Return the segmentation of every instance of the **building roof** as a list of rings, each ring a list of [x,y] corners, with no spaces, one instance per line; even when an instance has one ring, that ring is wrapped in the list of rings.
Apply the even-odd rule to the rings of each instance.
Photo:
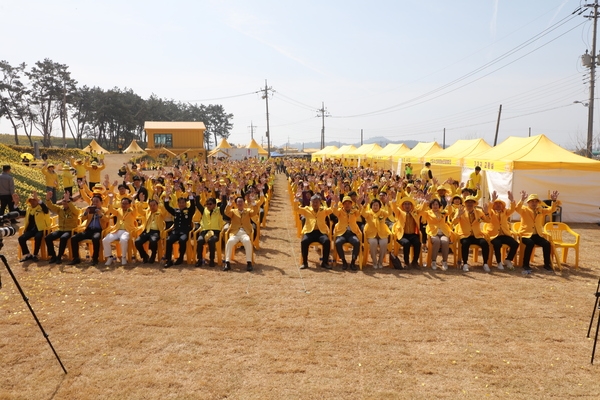
[[[144,130],[149,130],[147,129],[156,130],[205,130],[206,128],[203,122],[181,121],[145,121],[144,126]]]

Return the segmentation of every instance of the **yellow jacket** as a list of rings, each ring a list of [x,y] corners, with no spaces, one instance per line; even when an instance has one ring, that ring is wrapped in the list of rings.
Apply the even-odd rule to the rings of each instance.
[[[88,161],[85,166],[89,173],[89,182],[93,182],[97,183],[101,182],[101,171],[105,168],[105,164],[99,164],[94,170],[94,167]]]
[[[160,209],[154,213],[148,208],[145,212],[144,217],[143,230],[148,233],[151,229],[152,223],[155,222],[159,231],[163,232],[166,228],[166,226],[164,217],[164,213]]]
[[[255,214],[255,210],[252,208],[244,208],[241,212],[237,207],[233,208],[228,204],[225,210],[225,215],[229,217],[231,221],[227,237],[237,234],[240,228],[243,228],[246,233],[252,237],[253,231],[251,221],[251,217]]]
[[[63,188],[72,187],[74,186],[74,181],[73,174],[68,169],[64,169],[66,170],[63,170],[62,175]]]
[[[419,219],[424,213],[421,206],[416,207],[418,208],[411,210],[413,211],[409,213],[399,208],[395,208],[396,221],[392,227],[392,232],[395,237],[399,240],[404,236],[406,223],[407,218],[413,218],[415,226],[415,232],[406,232],[412,234],[420,234],[419,227],[420,229]]]
[[[448,237],[452,240],[453,236],[452,230],[450,226],[446,221],[446,214],[440,212],[439,216],[435,214],[433,210],[429,209],[421,215],[423,219],[427,223],[426,228],[426,232],[428,236],[436,236],[440,230],[444,235]]]
[[[44,207],[39,203],[34,209],[28,205],[26,210],[24,230],[26,231],[28,230],[29,218],[33,214],[35,222],[38,231],[42,231],[50,229],[51,225],[51,217],[46,207],[46,212],[44,212]]]
[[[66,210],[61,206],[56,205],[52,203],[52,201],[48,200],[47,203],[48,208],[58,215],[58,231],[70,231],[78,227],[79,221],[80,209],[75,206],[72,202],[68,202],[68,207]]]
[[[511,204],[510,208],[502,212],[497,212],[492,209],[489,210],[490,220],[491,221],[484,226],[485,230],[484,232],[491,240],[502,234],[511,236],[510,218],[516,209],[514,200]]]
[[[388,212],[382,209],[375,213],[372,209],[363,206],[362,216],[366,219],[366,224],[364,228],[364,234],[367,239],[378,237],[381,238],[386,238],[391,235],[391,231],[385,223],[385,221],[388,216]]]
[[[318,228],[322,234],[329,234],[329,228],[326,219],[326,217],[334,211],[330,208],[326,207],[321,207],[316,211],[310,206],[305,207],[301,207],[297,210],[299,214],[305,217],[305,222],[304,226],[302,230],[302,234],[307,234]]]
[[[529,207],[527,205],[523,206],[523,202],[520,200],[516,207],[516,211],[521,215],[521,227],[518,233],[521,237],[530,238],[534,233],[534,228],[538,235],[542,235],[545,216],[551,215],[556,209],[556,207],[561,205],[561,201],[553,201],[551,207],[538,207],[537,210],[533,210]]]
[[[136,208],[132,205],[126,212],[122,208],[117,210],[113,205],[109,205],[108,210],[109,213],[117,217],[117,219],[113,227],[110,231],[110,233],[114,233],[119,230],[123,229],[131,233],[135,231],[137,227],[137,212]]]
[[[484,238],[485,236],[481,229],[481,222],[489,222],[490,220],[489,216],[486,216],[482,210],[478,208],[474,208],[473,213],[475,218],[472,224],[470,221],[470,213],[465,210],[465,211],[462,215],[458,216],[458,212],[452,222],[456,228],[456,232],[459,238],[466,238],[472,235],[478,238]]]
[[[348,227],[355,235],[360,237],[360,230],[357,224],[357,220],[360,216],[359,210],[353,207],[349,213],[345,211],[341,204],[333,208],[333,213],[338,219],[338,221],[334,228],[333,236],[335,237],[342,236],[346,231]]]
[[[46,186],[49,187],[58,188],[58,175],[54,172],[50,172],[47,166],[44,166],[41,170],[45,177],[46,182]]]

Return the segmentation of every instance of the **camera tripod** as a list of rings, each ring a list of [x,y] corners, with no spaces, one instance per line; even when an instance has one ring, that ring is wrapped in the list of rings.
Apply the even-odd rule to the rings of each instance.
[[[65,374],[67,374],[67,371],[64,366],[53,346],[49,339],[49,335],[45,332],[40,322],[30,304],[28,298],[23,291],[20,285],[12,271],[4,255],[0,255],[0,260],[2,261],[9,273],[20,293],[23,299],[27,305],[29,309],[41,331],[43,335],[46,339],[51,349]],[[2,287],[1,280],[0,281],[0,288]]]
[[[595,292],[595,296],[596,298],[591,318],[589,327],[588,329],[587,338],[589,338],[595,314],[599,304],[600,294],[600,279],[599,279],[597,288]],[[596,348],[598,337],[598,331],[600,328],[600,316],[599,316],[596,328],[596,332],[595,334],[593,348],[591,358],[591,363],[593,365]]]

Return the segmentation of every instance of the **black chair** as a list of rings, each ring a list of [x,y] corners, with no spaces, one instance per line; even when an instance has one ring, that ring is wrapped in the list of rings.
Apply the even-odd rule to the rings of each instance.
[[[552,214],[551,218],[551,222],[562,222],[562,206],[557,206],[555,212]],[[544,200],[544,203],[549,207],[553,206],[552,205],[552,200],[548,199],[549,200]],[[545,219],[544,223],[548,222]]]

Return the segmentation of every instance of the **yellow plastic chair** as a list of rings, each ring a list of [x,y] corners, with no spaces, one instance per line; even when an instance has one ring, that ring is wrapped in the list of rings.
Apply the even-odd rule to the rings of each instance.
[[[556,252],[556,248],[561,248],[562,252],[561,263],[566,263],[569,249],[572,248],[575,252],[575,262],[574,267],[578,269],[580,235],[572,230],[566,223],[558,222],[547,222],[544,227],[544,233],[550,236],[552,245],[553,243],[555,257],[558,263],[558,257]],[[570,236],[569,240],[565,241],[563,236],[566,232],[568,238]]]

